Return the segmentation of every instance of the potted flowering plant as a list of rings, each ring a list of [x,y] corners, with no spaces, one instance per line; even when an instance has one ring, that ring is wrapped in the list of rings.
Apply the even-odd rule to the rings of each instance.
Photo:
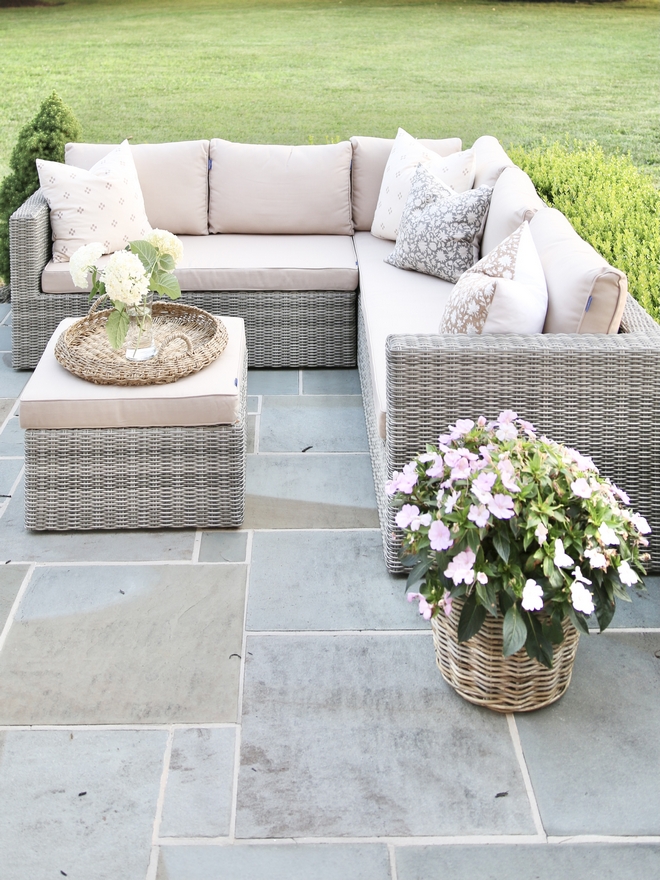
[[[590,458],[536,433],[534,427],[511,411],[502,411],[496,421],[461,419],[391,480],[386,488],[398,510],[396,522],[403,532],[402,562],[409,569],[408,600],[418,600],[420,613],[432,622],[437,651],[446,654],[448,629],[453,630],[454,648],[458,652],[484,629],[497,631],[497,652],[504,663],[516,657],[529,670],[553,670],[568,640],[574,644],[558,692],[546,693],[530,709],[557,699],[568,685],[579,631],[588,632],[587,618],[594,613],[601,631],[611,623],[617,598],[629,601],[628,588],[642,583],[649,525],[644,517],[630,510],[627,494],[601,475]],[[482,680],[468,699],[489,705]],[[447,657],[437,656],[444,675]]]
[[[146,360],[158,353],[153,341],[151,307],[154,293],[176,299],[181,295],[180,285],[172,272],[183,256],[183,246],[178,238],[166,230],[153,229],[145,240],[131,242],[126,249],[112,254],[101,271],[96,264],[103,254],[103,244],[93,243],[81,247],[70,258],[70,272],[75,286],[85,289],[88,283],[88,272],[93,273],[90,300],[98,296],[99,301],[109,299],[113,306],[106,323],[107,336],[113,349],[119,349],[127,342],[126,356],[131,360]]]

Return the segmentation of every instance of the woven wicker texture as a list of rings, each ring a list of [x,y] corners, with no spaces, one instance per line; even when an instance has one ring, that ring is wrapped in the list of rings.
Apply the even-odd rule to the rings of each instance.
[[[237,424],[202,427],[192,427],[49,430],[33,429],[25,430],[25,527],[34,530],[69,530],[167,528],[171,527],[224,528],[237,527],[242,523],[244,514],[246,456],[247,364],[246,357],[241,384],[241,418]]]
[[[170,383],[200,370],[218,358],[228,343],[227,329],[220,319],[194,307],[168,302],[155,302],[153,306],[153,334],[158,353],[153,359],[142,362],[129,362],[121,350],[113,350],[107,337],[105,326],[111,310],[92,312],[62,333],[56,345],[54,354],[59,363],[72,373],[94,384],[126,386],[138,386]]]
[[[356,363],[356,291],[184,291],[181,301],[214,314],[241,317],[245,320],[250,368],[354,367]],[[13,317],[12,325],[12,356],[14,369],[33,369],[62,318],[84,316],[89,307],[86,293],[44,294],[40,288],[41,274],[51,255],[52,245],[48,206],[39,190],[10,217],[11,280]]]
[[[502,657],[502,633],[503,617],[487,617],[479,632],[466,642],[458,643],[458,622],[463,604],[462,600],[454,600],[450,618],[442,612],[431,620],[437,664],[444,679],[463,697],[470,702],[503,713],[532,711],[548,705],[559,699],[569,686],[580,634],[566,618],[563,622],[564,641],[553,649],[553,668],[549,669],[528,657],[524,648],[509,657]]]

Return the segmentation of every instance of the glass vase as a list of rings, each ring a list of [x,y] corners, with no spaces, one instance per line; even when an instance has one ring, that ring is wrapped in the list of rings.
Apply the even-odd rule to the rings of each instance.
[[[130,322],[125,342],[125,357],[131,361],[145,361],[157,355],[157,348],[154,341],[152,312],[153,298],[153,292],[149,291],[138,304],[127,308]]]

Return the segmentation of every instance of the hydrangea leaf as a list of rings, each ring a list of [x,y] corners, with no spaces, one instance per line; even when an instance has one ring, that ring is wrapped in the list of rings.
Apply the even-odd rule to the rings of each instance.
[[[128,330],[130,321],[127,313],[124,309],[120,310],[115,308],[108,317],[106,324],[106,332],[112,348],[116,350],[121,347],[126,337]]]

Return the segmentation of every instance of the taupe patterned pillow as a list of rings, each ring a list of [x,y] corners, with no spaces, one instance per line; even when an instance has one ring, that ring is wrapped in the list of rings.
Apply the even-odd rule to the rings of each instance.
[[[492,193],[492,187],[484,186],[458,194],[420,165],[415,173],[400,224],[395,248],[385,261],[399,268],[413,270],[436,276],[447,281],[454,282],[477,261],[481,239]]]
[[[440,334],[520,333],[525,334],[542,333],[548,301],[544,272],[526,220],[517,230],[461,276],[449,297],[439,329]]]

